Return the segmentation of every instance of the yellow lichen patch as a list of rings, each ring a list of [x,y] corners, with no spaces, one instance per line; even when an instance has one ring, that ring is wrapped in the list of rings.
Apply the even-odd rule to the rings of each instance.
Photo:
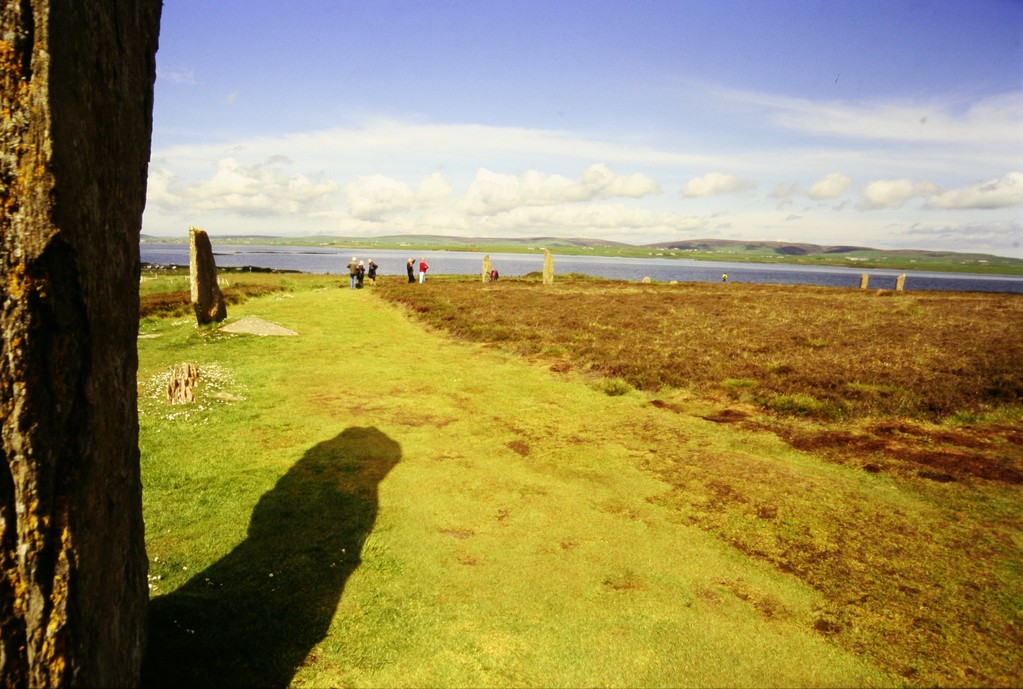
[[[68,555],[71,550],[71,539],[70,530],[65,523],[61,533],[61,543],[50,596],[51,610],[47,623],[41,649],[41,655],[55,685],[61,683],[66,667],[64,630],[67,624],[67,612],[70,587],[69,582],[71,569]]]

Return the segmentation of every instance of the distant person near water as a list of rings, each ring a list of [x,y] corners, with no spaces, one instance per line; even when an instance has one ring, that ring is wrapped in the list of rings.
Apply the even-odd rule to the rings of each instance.
[[[367,266],[367,272],[366,277],[371,285],[375,285],[376,281],[376,276],[377,270],[379,266],[372,259],[368,259]]]
[[[425,283],[426,273],[429,268],[427,263],[425,257],[420,259],[419,266],[419,283],[421,284]]]
[[[408,283],[413,284],[415,281],[415,275],[414,258],[409,258],[406,266],[408,279]]]
[[[492,268],[490,274],[490,280],[491,282],[495,282],[499,279],[499,274],[496,268]]]
[[[356,287],[359,289],[363,288],[364,279],[366,271],[366,269],[363,261],[358,261],[356,280],[357,282]]]
[[[350,281],[350,289],[356,289],[357,284],[358,262],[356,257],[352,257],[352,258],[347,267],[349,271]]]
[[[727,273],[723,273],[722,276],[722,282],[727,282],[728,278],[728,277]]]

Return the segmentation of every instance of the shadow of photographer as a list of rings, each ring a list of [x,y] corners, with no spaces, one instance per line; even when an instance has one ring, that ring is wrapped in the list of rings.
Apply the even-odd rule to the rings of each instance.
[[[401,446],[375,428],[353,427],[313,447],[261,498],[252,513],[247,538],[231,552],[173,592],[152,600],[149,609],[149,643],[143,669],[143,687],[215,686],[286,687],[313,646],[325,637],[348,578],[359,564],[361,549],[375,522],[378,506],[378,485],[401,458]]]

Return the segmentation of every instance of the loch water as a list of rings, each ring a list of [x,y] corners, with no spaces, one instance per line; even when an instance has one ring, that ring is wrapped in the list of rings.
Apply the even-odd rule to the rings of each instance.
[[[868,273],[870,289],[894,289],[898,274],[907,273],[905,289],[1023,293],[1023,276],[847,267],[712,261],[659,257],[643,258],[561,255],[555,254],[555,274],[577,273],[616,280],[639,281],[646,277],[657,282],[720,282],[723,274],[728,274],[728,282],[859,287],[861,274]],[[436,251],[371,250],[336,247],[297,246],[221,245],[213,243],[216,265],[223,267],[252,267],[322,274],[343,274],[353,255],[363,260],[372,258],[380,267],[377,274],[405,276],[406,260],[426,257],[430,275],[475,274],[480,272],[484,255],[489,255],[494,266],[502,277],[515,277],[543,270],[543,254]],[[145,242],[140,245],[140,260],[146,264],[188,266],[188,245]]]

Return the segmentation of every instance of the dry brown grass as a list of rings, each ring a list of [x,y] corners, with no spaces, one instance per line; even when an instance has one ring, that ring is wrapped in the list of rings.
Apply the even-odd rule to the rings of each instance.
[[[140,296],[140,318],[155,317],[179,317],[194,314],[190,293],[187,289],[178,291],[144,294]],[[255,284],[239,283],[222,290],[227,305],[242,303],[248,299],[284,290],[285,288],[278,284]]]
[[[973,477],[1010,484],[1023,484],[1023,431],[1018,424],[966,423],[1023,405],[1023,299],[1019,295],[942,292],[897,294],[817,287],[735,284],[646,285],[609,281],[569,280],[548,288],[530,280],[507,280],[492,286],[465,280],[447,280],[421,286],[387,282],[379,292],[385,299],[406,305],[423,321],[465,338],[497,345],[541,361],[557,372],[580,370],[603,377],[609,395],[631,386],[648,391],[680,389],[721,406],[712,421],[745,423],[746,427],[771,430],[798,449],[873,472],[883,471],[944,482]],[[953,417],[958,423],[937,427]]]
[[[463,281],[435,281],[424,288],[390,283],[380,291],[385,298],[405,304],[427,322],[473,340],[498,343],[522,354],[549,358],[552,365],[580,367],[609,378],[620,377],[638,389],[681,388],[703,395],[727,395],[782,414],[827,419],[899,416],[935,420],[957,413],[976,413],[1023,402],[1023,300],[1017,295],[957,293],[911,293],[888,297],[861,290],[791,286],[728,284],[639,285],[630,283],[577,281],[546,288],[534,282],[508,280],[492,286]]]

